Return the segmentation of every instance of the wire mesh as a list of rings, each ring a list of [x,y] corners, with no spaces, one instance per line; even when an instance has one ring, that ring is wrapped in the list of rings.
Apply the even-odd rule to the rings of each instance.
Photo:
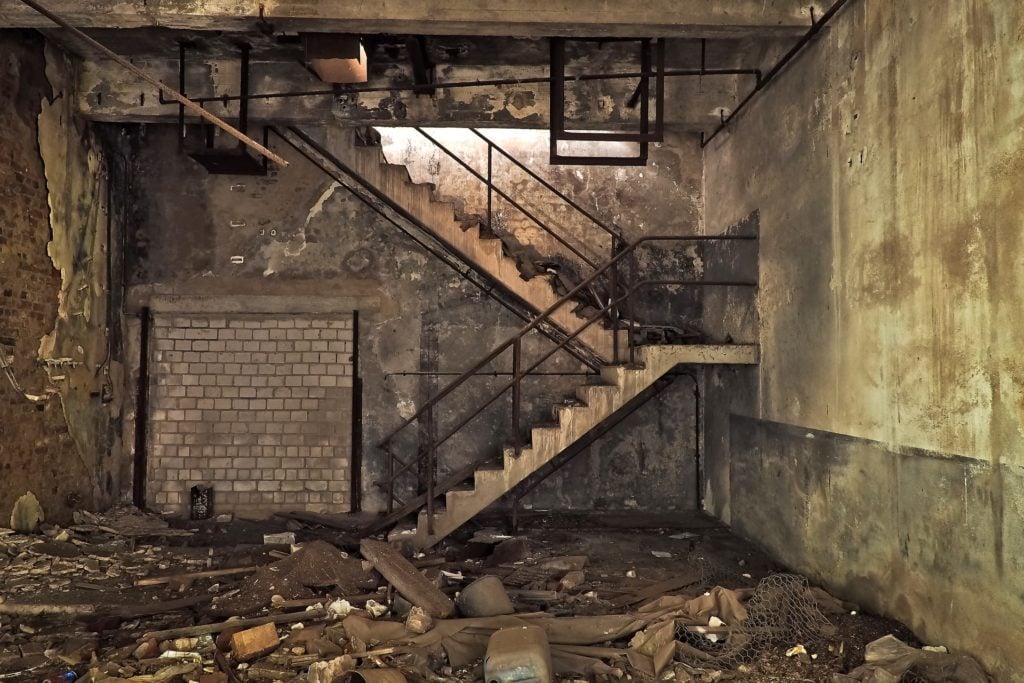
[[[681,659],[691,665],[704,667],[733,668],[750,661],[767,648],[780,645],[811,644],[817,642],[832,625],[820,611],[810,591],[806,578],[790,574],[773,574],[761,580],[746,605],[747,617],[741,624],[729,624],[730,629],[728,635],[716,641],[703,634],[690,632],[682,623],[677,628],[677,638],[700,651],[703,656],[681,652]]]

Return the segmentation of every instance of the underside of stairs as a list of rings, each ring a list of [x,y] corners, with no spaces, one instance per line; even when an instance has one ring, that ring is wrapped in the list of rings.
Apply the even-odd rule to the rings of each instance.
[[[601,372],[602,384],[589,384],[578,387],[576,393],[580,405],[556,405],[557,426],[532,428],[531,444],[517,453],[511,447],[503,450],[501,467],[479,467],[462,486],[444,492],[444,505],[434,507],[432,525],[428,524],[428,514],[425,508],[420,510],[412,544],[421,550],[433,546],[513,489],[528,477],[592,431],[679,364],[757,364],[759,348],[755,345],[664,345],[639,347],[637,355],[637,364],[630,366],[605,366]]]
[[[433,183],[413,183],[407,167],[387,162],[379,145],[359,144],[354,136],[341,144],[346,146],[338,152],[361,178],[407,211],[476,268],[485,273],[539,313],[559,302],[560,298],[548,274],[538,274],[528,279],[521,274],[517,260],[505,253],[503,242],[485,229],[476,218],[458,217],[455,204],[437,199]],[[613,333],[596,322],[579,333],[577,339],[601,359],[607,361],[613,359]],[[570,334],[586,325],[586,318],[576,313],[571,302],[566,302],[550,314],[550,322]]]

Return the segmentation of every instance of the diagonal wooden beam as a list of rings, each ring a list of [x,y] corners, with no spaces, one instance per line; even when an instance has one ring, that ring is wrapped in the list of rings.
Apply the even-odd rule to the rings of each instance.
[[[143,71],[125,59],[33,0],[20,0],[26,5],[67,31],[94,49],[100,52],[136,76],[162,91],[189,111],[221,129],[266,158],[282,166],[288,166],[287,161],[267,148],[218,117],[212,114],[179,92]]]

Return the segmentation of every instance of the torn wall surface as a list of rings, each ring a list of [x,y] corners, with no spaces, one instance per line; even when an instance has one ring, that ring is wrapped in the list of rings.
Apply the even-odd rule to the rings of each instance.
[[[88,127],[74,116],[74,69],[62,52],[43,46],[43,40],[7,32],[0,37],[6,46],[5,85],[15,106],[4,109],[10,119],[4,133],[13,154],[5,171],[14,175],[13,182],[4,186],[18,188],[6,210],[19,211],[4,228],[5,247],[0,268],[9,269],[9,277],[3,277],[2,338],[4,353],[13,352],[15,374],[28,392],[48,397],[34,406],[4,383],[3,396],[11,407],[2,424],[5,476],[10,483],[0,498],[0,508],[6,510],[26,490],[34,491],[50,519],[65,520],[74,506],[102,506],[115,499],[120,487],[116,471],[118,400],[120,381],[117,359],[109,355],[106,305],[107,241],[106,184],[101,152]]]

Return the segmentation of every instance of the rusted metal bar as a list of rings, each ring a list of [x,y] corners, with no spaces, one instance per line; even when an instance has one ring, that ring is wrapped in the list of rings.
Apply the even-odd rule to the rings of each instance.
[[[25,4],[69,32],[77,38],[115,62],[131,73],[163,92],[180,105],[194,114],[216,126],[266,158],[282,166],[289,166],[287,161],[258,142],[240,131],[223,120],[207,111],[197,103],[186,97],[176,90],[149,75],[125,59],[33,0],[20,0]]]
[[[774,79],[803,49],[838,12],[847,4],[850,0],[837,0],[822,16],[820,20],[814,21],[812,7],[812,23],[808,32],[797,41],[763,77],[759,76],[755,86],[739,104],[732,110],[728,116],[723,118],[717,129],[708,138],[701,132],[701,146],[705,147],[722,132],[735,117],[746,108],[750,101]]]
[[[521,382],[522,378],[521,369],[521,359],[522,337],[517,337],[514,342],[512,348],[513,355],[512,362],[513,373],[512,396],[512,443],[516,457],[518,457],[521,449],[520,430],[521,396]]]
[[[553,193],[569,206],[592,222],[604,231],[614,237],[622,238],[621,232],[610,227],[590,213],[569,197],[557,189],[542,177],[519,160],[506,150],[476,129],[471,127],[470,131],[485,141],[508,160],[532,178],[538,182],[546,189]]]
[[[609,307],[619,304],[639,289],[656,286],[733,286],[756,287],[758,283],[749,281],[666,280],[649,280],[638,283],[632,287],[619,299],[611,301],[564,341],[542,357],[521,374],[527,375],[560,350],[560,346],[569,343],[590,326],[604,317]],[[475,410],[452,428],[442,437],[435,440],[433,446],[439,447],[482,413],[515,384],[514,380],[506,384],[492,395],[490,399],[478,405]],[[396,433],[415,420],[426,410],[438,402],[455,387],[461,384],[462,379],[454,382],[428,402],[426,406],[395,431]],[[420,454],[397,471],[395,477],[401,474],[408,468],[422,460],[424,454]],[[503,351],[521,337],[517,335],[510,341],[502,345],[498,351]]]
[[[285,135],[274,126],[264,129],[270,131],[365,205],[481,291],[485,295],[498,303],[522,321],[529,322],[533,319],[521,308],[514,306],[497,293],[506,291],[494,284],[486,285],[477,279],[483,277],[466,256],[439,238],[423,223],[402,207],[389,200],[387,196],[376,191],[356,172],[296,128],[290,128],[289,132],[295,135],[314,152],[339,169],[341,173],[329,169],[309,151]],[[388,207],[422,232],[431,236],[440,245],[444,245],[445,249],[440,249],[418,237],[402,225],[375,203],[351,186],[342,173],[359,182],[365,190],[384,206]],[[578,361],[596,372],[599,368],[597,363],[573,348],[566,348],[566,352]],[[565,335],[550,325],[545,325],[538,328],[540,333],[554,342],[560,339]],[[467,265],[462,267],[452,259],[457,259]],[[471,272],[478,277],[470,277]]]
[[[437,445],[434,437],[433,420],[433,406],[429,406],[427,412],[426,421],[429,426],[428,431],[428,436],[429,442],[426,449],[427,460],[426,467],[426,491],[427,533],[431,536],[434,532],[434,474],[436,455],[436,449]]]
[[[546,321],[553,312],[573,299],[576,294],[588,286],[615,264],[619,262],[647,243],[667,241],[696,242],[711,241],[755,241],[759,238],[755,235],[699,235],[679,236],[657,235],[640,238],[619,252],[617,257],[590,275],[556,302],[543,311],[511,338],[494,349],[461,376],[432,398],[430,402],[439,401],[456,389],[481,369],[491,362],[510,346],[515,338],[523,336]],[[424,408],[421,408],[380,441],[381,447],[399,432],[417,419],[423,414]],[[597,318],[593,318],[582,328],[561,342],[558,347],[564,346]],[[696,281],[700,285],[723,284],[704,281]],[[744,286],[756,286],[756,283],[742,282],[736,284]],[[628,294],[644,283],[631,288]],[[605,315],[603,309],[599,316]],[[673,284],[681,284],[677,281]]]
[[[487,184],[500,197],[505,200],[558,242],[592,268],[598,268],[597,264],[558,234],[508,194],[491,183],[486,176],[480,173],[440,142],[419,127],[415,127],[415,130],[460,165],[478,180]]]
[[[488,140],[487,157],[487,224],[489,230],[494,231],[492,201],[493,203],[493,146]]]
[[[221,95],[192,98],[193,102],[229,102],[241,99],[274,99],[308,97],[336,97],[340,95],[385,92],[415,92],[423,86],[396,84],[381,86],[346,86],[335,89],[313,89],[297,91],[255,93],[246,95]],[[537,76],[521,78],[483,79],[442,83],[435,83],[431,86],[440,89],[453,89],[487,87],[532,85],[549,83],[550,76]],[[734,68],[716,69],[670,69],[665,72],[665,77],[696,77],[753,76],[760,81],[761,73],[760,69]],[[573,81],[612,80],[654,76],[658,74],[637,71],[593,74],[571,74],[566,77]]]

